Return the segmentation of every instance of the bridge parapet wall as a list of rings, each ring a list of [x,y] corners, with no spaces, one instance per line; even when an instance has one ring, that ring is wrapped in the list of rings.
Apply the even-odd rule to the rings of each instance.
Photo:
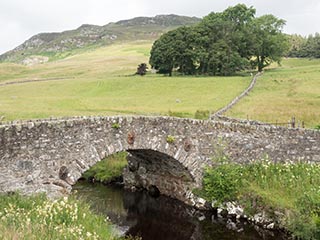
[[[169,157],[164,159],[175,159],[179,167],[186,170],[193,180],[188,188],[200,186],[204,166],[210,164],[210,160],[217,152],[221,151],[233,161],[239,163],[247,163],[253,160],[258,160],[268,155],[269,159],[275,162],[289,160],[293,162],[303,160],[313,163],[320,163],[320,132],[302,129],[290,129],[266,125],[220,121],[205,121],[164,117],[145,117],[141,116],[129,117],[84,117],[65,119],[58,119],[18,122],[0,125],[0,192],[18,191],[25,193],[45,191],[49,193],[64,192],[70,191],[71,187],[82,174],[87,169],[102,159],[119,151],[140,152],[149,150]],[[168,135],[175,139],[171,144],[167,142]],[[162,180],[158,175],[155,182]],[[159,171],[163,179],[164,171]],[[172,180],[172,174],[167,178]],[[163,190],[168,192],[168,188]]]

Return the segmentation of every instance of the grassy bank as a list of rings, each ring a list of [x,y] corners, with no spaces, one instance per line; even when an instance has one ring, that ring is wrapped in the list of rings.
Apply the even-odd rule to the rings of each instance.
[[[23,197],[17,194],[9,196],[0,195],[0,239],[6,240],[17,239],[35,240],[42,239],[67,239],[73,240],[86,239],[90,240],[99,239],[117,239],[112,229],[111,224],[104,217],[93,214],[90,210],[87,204],[71,198],[66,198],[54,201],[50,201],[43,196]]]
[[[224,158],[218,160],[216,167],[208,168],[204,177],[204,186],[202,194],[207,200],[218,200],[219,202],[236,201],[245,207],[247,213],[251,215],[264,211],[273,219],[277,213],[278,224],[289,230],[293,235],[302,239],[320,239],[320,166],[316,164],[312,165],[304,163],[290,164],[275,164],[265,160],[242,166],[230,163]]]
[[[122,175],[122,172],[124,168],[127,164],[126,155],[127,157],[127,152],[121,152],[114,154],[102,160],[93,166],[83,174],[83,177],[88,180],[93,178],[97,181],[105,183],[107,183]]]
[[[86,203],[81,200],[75,199],[72,195],[71,197],[53,201],[47,199],[44,195],[40,195],[27,197],[16,194],[12,195],[0,195],[0,239],[8,240],[15,239],[30,239],[34,240],[43,239],[68,239],[73,240],[85,239],[90,240],[101,239],[120,240],[110,223],[102,216],[94,214]],[[83,177],[87,178],[93,178],[98,181],[103,182],[107,182],[111,181],[116,177],[121,176],[123,168],[127,165],[126,152],[121,152],[106,158],[95,165],[84,173]],[[134,239],[129,237],[120,239]]]

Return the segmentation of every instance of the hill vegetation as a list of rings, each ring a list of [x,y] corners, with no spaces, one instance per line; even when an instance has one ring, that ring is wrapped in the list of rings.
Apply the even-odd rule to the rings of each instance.
[[[59,33],[41,33],[32,37],[16,48],[0,56],[0,61],[18,62],[28,64],[32,64],[34,58],[41,56],[47,58],[41,58],[40,62],[60,59],[72,55],[90,50],[90,49],[121,42],[137,40],[155,40],[163,33],[181,26],[194,24],[200,21],[200,19],[193,17],[189,17],[174,15],[160,15],[153,17],[140,17],[128,20],[125,20],[101,26],[85,24],[76,29]]]
[[[149,62],[150,49],[165,38],[179,40],[176,44],[175,54],[181,54],[174,60],[183,63],[175,68],[187,74],[195,73],[187,70],[192,63],[188,57],[190,52],[196,51],[193,40],[204,41],[215,38],[216,42],[209,42],[208,51],[203,47],[198,51],[212,61],[204,67],[206,75],[214,74],[227,75],[229,70],[236,71],[241,69],[241,64],[234,68],[238,58],[233,59],[233,55],[225,55],[229,49],[222,46],[243,49],[235,55],[241,56],[246,54],[245,46],[225,44],[234,39],[246,44],[238,39],[246,38],[243,33],[231,36],[228,31],[235,28],[244,29],[249,22],[261,20],[253,17],[255,10],[239,4],[220,13],[209,14],[201,23],[199,19],[173,15],[150,18],[137,18],[101,26],[84,25],[76,30],[59,34],[49,34],[43,46],[48,46],[59,39],[67,39],[70,33],[76,35],[85,29],[99,32],[103,28],[118,29],[122,35],[110,45],[100,47],[105,43],[89,45],[75,50],[71,44],[69,50],[53,52],[48,63],[30,66],[6,62],[21,56],[20,51],[8,53],[9,58],[5,62],[0,64],[0,83],[26,81],[36,81],[12,85],[4,85],[0,87],[0,117],[1,121],[20,119],[43,118],[59,116],[90,115],[141,114],[167,115],[183,117],[195,117],[207,118],[209,112],[213,112],[224,106],[248,86],[250,79],[250,72],[243,71],[232,77],[181,76],[180,72],[174,72],[172,78],[148,73],[142,77],[135,75],[138,64]],[[320,61],[304,59],[284,59],[281,67],[274,65],[266,69],[265,74],[259,80],[253,92],[226,114],[233,117],[247,118],[274,123],[285,123],[294,116],[300,121],[304,121],[306,127],[319,127],[320,84],[318,80]],[[154,39],[160,36],[162,32],[184,25],[198,23],[193,27],[185,26],[169,32],[154,43]],[[200,26],[200,31],[207,31],[209,35],[200,38],[190,30]],[[225,26],[226,34],[221,34],[210,27],[218,27]],[[40,48],[35,48],[25,55],[36,53],[45,55]],[[252,19],[238,22],[241,26],[234,24],[239,20],[232,20],[231,15],[240,19]],[[283,21],[267,15],[267,19],[274,20],[281,25]],[[213,61],[223,61],[227,56],[224,67]],[[224,26],[221,18],[229,19]],[[185,46],[191,47],[187,52],[183,50]],[[251,61],[256,58],[245,59],[240,60]],[[276,34],[281,34],[276,26]],[[22,51],[30,51],[21,46]],[[167,45],[163,52],[172,46]],[[144,38],[148,40],[129,40]],[[191,42],[184,42],[185,37]],[[218,52],[222,58],[217,57]]]
[[[288,57],[309,58],[320,58],[320,34],[316,33],[315,35],[310,35],[307,37],[303,37],[299,35],[293,35],[289,36],[290,44],[290,49],[288,53],[287,54]]]

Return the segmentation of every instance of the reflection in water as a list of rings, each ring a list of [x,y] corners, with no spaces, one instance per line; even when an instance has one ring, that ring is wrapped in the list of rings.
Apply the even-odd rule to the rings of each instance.
[[[265,240],[282,239],[286,239],[285,236],[274,232],[260,230],[255,227],[248,224],[239,222],[235,223],[231,221],[215,218],[209,213],[203,213],[185,205],[175,200],[162,196],[158,198],[152,198],[145,192],[132,192],[126,191],[119,187],[111,186],[105,186],[98,184],[78,183],[74,188],[77,192],[77,196],[87,201],[92,206],[93,210],[101,214],[108,216],[113,223],[118,226],[119,230],[128,235],[139,236],[144,240],[210,240],[215,239],[230,240],[228,239],[250,240],[267,239]]]

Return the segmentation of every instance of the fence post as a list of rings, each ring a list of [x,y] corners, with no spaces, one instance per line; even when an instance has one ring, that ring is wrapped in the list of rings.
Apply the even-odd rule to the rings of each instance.
[[[295,128],[295,117],[292,117],[292,121],[291,124],[292,128]]]

